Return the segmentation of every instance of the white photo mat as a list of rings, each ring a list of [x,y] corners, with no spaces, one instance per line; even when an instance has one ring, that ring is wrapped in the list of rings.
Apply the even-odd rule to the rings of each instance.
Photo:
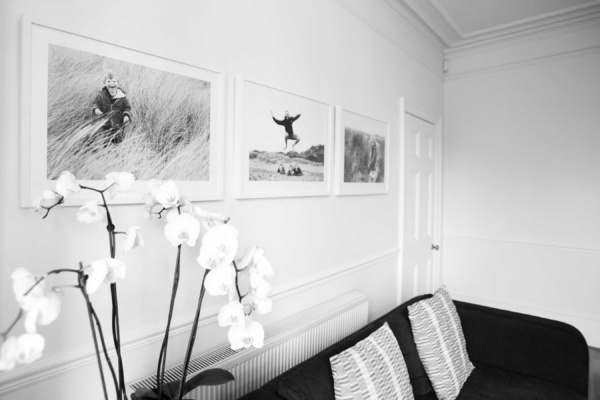
[[[372,118],[343,109],[341,106],[336,106],[336,156],[334,191],[335,195],[352,195],[385,194],[389,192],[389,149],[390,145],[389,134],[389,124]],[[353,132],[363,137],[359,145],[350,144],[347,140]]]
[[[235,195],[237,199],[256,198],[326,196],[331,194],[333,158],[333,107],[325,103],[277,89],[236,76],[235,81],[235,155],[234,159]],[[300,154],[300,158],[289,158],[290,154],[289,150],[294,146],[294,140],[286,141],[286,132],[283,126],[278,125],[272,118],[280,120],[284,119],[285,111],[289,111],[291,117],[301,116],[293,122],[294,133],[300,140],[295,146],[294,151]],[[288,172],[291,164],[298,164],[304,175],[300,177],[277,175],[277,170],[280,165]],[[322,145],[322,161],[311,162],[301,158],[311,151]],[[260,157],[251,159],[251,153]],[[288,150],[284,152],[284,144]]]
[[[191,201],[212,200],[219,200],[223,198],[224,142],[224,110],[223,79],[221,73],[205,69],[75,34],[34,21],[26,15],[22,18],[21,53],[21,82],[20,185],[20,202],[22,207],[30,207],[33,199],[40,197],[43,190],[54,188],[55,181],[48,179],[48,102],[49,46],[55,46],[106,58],[179,76],[183,79],[190,78],[210,84],[210,100],[202,104],[209,103],[210,111],[208,154],[208,173],[199,180],[176,180],[182,194],[186,195]],[[144,194],[148,191],[148,180],[137,180],[132,192],[120,195],[110,202],[118,204],[142,203]],[[80,205],[96,197],[94,192],[82,191],[78,194],[65,200],[65,205]],[[104,188],[103,178],[91,180],[79,179],[75,176],[80,184],[100,189]]]

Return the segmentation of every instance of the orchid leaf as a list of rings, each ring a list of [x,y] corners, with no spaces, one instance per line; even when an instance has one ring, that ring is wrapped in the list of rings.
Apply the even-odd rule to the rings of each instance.
[[[136,390],[134,394],[132,394],[132,400],[154,400],[159,399],[158,394],[156,393],[152,390],[145,388],[141,388]]]
[[[233,375],[230,372],[223,369],[216,368],[214,369],[205,370],[193,376],[190,380],[186,381],[183,392],[184,395],[196,388],[200,386],[208,386],[225,384],[235,379]],[[180,381],[179,380],[166,383],[163,388],[163,392],[174,398],[178,396]]]

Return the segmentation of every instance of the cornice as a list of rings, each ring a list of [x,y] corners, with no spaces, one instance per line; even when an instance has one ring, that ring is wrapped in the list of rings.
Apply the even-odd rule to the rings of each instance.
[[[564,30],[576,28],[580,26],[585,26],[591,23],[600,22],[600,0],[596,0],[585,4],[558,12],[550,13],[504,25],[463,35],[462,39],[455,42],[446,50],[446,55],[456,55],[460,53],[500,44],[518,39],[524,39],[531,38]]]

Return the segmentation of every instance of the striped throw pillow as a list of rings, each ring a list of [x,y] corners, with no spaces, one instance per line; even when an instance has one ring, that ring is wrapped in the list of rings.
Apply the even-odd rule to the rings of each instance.
[[[335,396],[336,400],[377,400],[384,399],[407,400],[414,400],[407,369],[397,340],[386,322],[383,326],[374,332],[370,336],[343,352],[330,358],[333,376]]]
[[[409,317],[415,342],[419,356],[438,398],[442,400],[453,400],[457,398],[462,387],[474,368],[469,359],[466,349],[466,344],[459,317],[453,302],[444,285],[432,297],[409,306]]]

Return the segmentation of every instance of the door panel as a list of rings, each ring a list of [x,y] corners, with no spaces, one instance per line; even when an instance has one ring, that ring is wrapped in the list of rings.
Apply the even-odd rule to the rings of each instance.
[[[406,113],[405,124],[405,175],[404,196],[403,269],[402,273],[403,301],[416,295],[432,291],[434,264],[434,251],[431,247],[434,243],[435,211],[435,153],[435,125]]]

